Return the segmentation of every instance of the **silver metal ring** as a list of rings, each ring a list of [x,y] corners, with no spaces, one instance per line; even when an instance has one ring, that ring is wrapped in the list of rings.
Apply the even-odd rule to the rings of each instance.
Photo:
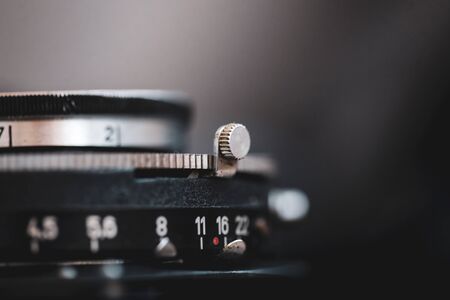
[[[168,119],[146,117],[100,116],[91,117],[87,116],[81,117],[47,118],[11,120],[0,120],[0,148],[29,147],[119,147],[149,149],[180,149],[183,143],[184,129],[175,121]]]

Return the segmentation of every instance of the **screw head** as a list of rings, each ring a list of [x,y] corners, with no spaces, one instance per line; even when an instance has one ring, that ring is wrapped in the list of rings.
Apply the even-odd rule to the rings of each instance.
[[[224,126],[221,131],[219,137],[219,150],[222,155],[226,158],[234,159],[238,160],[244,158],[248,153],[250,149],[251,142],[250,135],[247,129],[244,125],[236,123],[231,123]]]

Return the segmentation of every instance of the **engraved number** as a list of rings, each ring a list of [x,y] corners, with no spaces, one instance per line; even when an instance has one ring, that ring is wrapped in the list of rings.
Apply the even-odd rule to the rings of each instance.
[[[87,237],[91,240],[90,247],[92,252],[98,252],[99,248],[99,240],[108,239],[112,239],[116,237],[118,232],[118,228],[117,223],[115,217],[110,215],[106,216],[102,219],[99,215],[89,215],[86,219],[86,231]]]
[[[236,235],[241,236],[246,236],[249,234],[248,230],[250,222],[249,217],[246,215],[239,215],[235,217],[236,227],[236,232],[235,230]]]
[[[216,222],[218,226],[218,234],[221,235],[227,235],[229,231],[229,220],[227,216],[219,216],[218,218],[217,216]]]
[[[38,225],[39,221],[36,217],[31,218],[28,224],[27,231],[28,235],[32,238],[38,240],[53,240],[57,238],[59,231],[56,217],[52,216],[44,216],[41,223],[42,224],[41,229]]]
[[[111,126],[107,126],[105,129],[105,141],[109,143],[111,143],[115,142],[114,135],[115,137],[115,131],[113,127]]]
[[[197,234],[200,235],[206,235],[206,217],[204,216],[200,217],[199,215],[195,220],[195,222],[197,225]]]
[[[39,226],[39,221],[37,217],[32,217],[29,222],[27,228],[27,235],[31,238],[30,249],[32,253],[37,254],[39,251],[40,246],[39,245],[39,241],[48,241],[55,240],[59,234],[59,230],[56,216],[44,216],[41,221],[41,226]]]
[[[156,232],[159,237],[163,237],[167,235],[168,231],[168,221],[166,217],[164,216],[159,216],[156,220]]]
[[[12,147],[12,126],[10,125],[6,125],[8,126],[0,126],[0,147]]]

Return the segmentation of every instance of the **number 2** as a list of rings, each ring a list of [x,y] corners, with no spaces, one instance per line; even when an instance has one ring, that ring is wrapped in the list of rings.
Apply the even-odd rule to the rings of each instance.
[[[115,132],[113,127],[111,126],[107,126],[105,129],[106,133],[105,137],[105,141],[110,143],[114,142],[114,134]]]

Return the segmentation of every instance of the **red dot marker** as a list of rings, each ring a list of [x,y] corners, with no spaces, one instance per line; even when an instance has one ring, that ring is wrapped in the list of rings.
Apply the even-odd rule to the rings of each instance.
[[[218,246],[220,242],[219,238],[218,237],[214,237],[213,240],[213,244],[214,246]]]

